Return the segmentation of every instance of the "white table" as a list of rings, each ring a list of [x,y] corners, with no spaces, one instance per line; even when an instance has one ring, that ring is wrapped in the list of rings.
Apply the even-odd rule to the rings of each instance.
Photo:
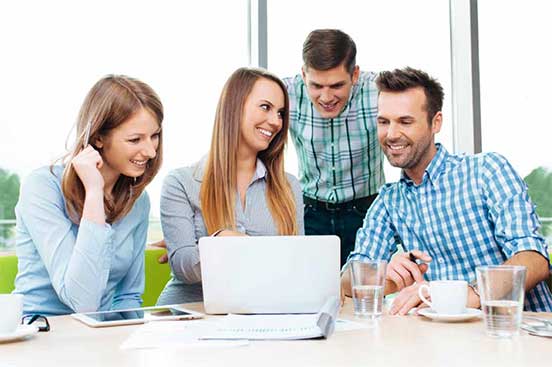
[[[277,341],[255,341],[248,346],[221,348],[180,348],[145,350],[121,350],[120,345],[139,325],[105,328],[90,328],[68,316],[50,318],[52,331],[39,334],[27,340],[0,345],[0,366],[53,366],[57,367],[72,366],[179,366],[278,366],[282,367],[299,366],[463,366],[552,366],[552,339],[531,336],[522,330],[520,336],[512,339],[494,339],[486,336],[482,320],[462,323],[440,323],[413,316],[383,316],[376,328],[335,333],[327,340]],[[341,312],[340,317],[360,321],[352,316],[352,304],[349,298]],[[191,304],[186,307],[201,311],[202,304]],[[538,316],[552,319],[552,314],[539,314]]]

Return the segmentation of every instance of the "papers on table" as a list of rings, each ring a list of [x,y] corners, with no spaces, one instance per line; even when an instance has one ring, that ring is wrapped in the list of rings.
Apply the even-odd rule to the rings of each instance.
[[[339,301],[337,297],[331,297],[324,305],[318,314],[249,315],[229,315],[221,319],[219,327],[200,338],[205,339],[209,339],[232,340],[237,339],[260,340],[283,340],[296,339],[327,338],[333,333],[339,307]]]
[[[209,320],[190,320],[188,321],[164,321],[150,322],[140,326],[133,334],[123,342],[120,349],[147,349],[158,348],[207,347],[231,347],[248,345],[250,341],[246,340],[221,341],[217,340],[202,340],[199,338],[217,327],[216,323]]]
[[[318,314],[299,315],[236,315],[232,314],[225,317],[220,321],[220,326],[200,338],[204,339],[219,339],[225,340],[246,339],[250,340],[299,339],[319,338],[323,336],[321,329],[317,324],[318,318]]]
[[[364,324],[346,320],[335,320],[339,309],[339,301],[335,298],[328,301],[318,314],[250,315],[231,315],[200,320],[180,321],[158,321],[150,322],[141,326],[121,345],[122,349],[171,348],[180,347],[230,347],[248,345],[250,340],[285,340],[319,338],[328,338],[334,330],[339,331],[345,331],[369,328]]]

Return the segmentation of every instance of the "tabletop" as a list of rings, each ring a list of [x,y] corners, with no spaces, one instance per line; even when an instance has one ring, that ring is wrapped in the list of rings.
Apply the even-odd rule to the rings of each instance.
[[[457,323],[436,322],[417,315],[401,316],[384,315],[376,324],[353,317],[352,303],[349,298],[340,312],[340,317],[371,325],[366,329],[336,332],[328,339],[285,341],[252,341],[248,346],[230,347],[193,347],[134,350],[121,350],[120,345],[141,325],[134,325],[103,328],[90,328],[68,316],[50,317],[51,331],[39,333],[29,339],[16,342],[0,344],[0,367],[15,366],[140,366],[217,366],[221,365],[258,366],[395,366],[522,366],[541,365],[549,362],[552,355],[552,338],[534,337],[521,330],[519,336],[509,339],[494,339],[485,334],[483,320]],[[202,311],[202,303],[184,305],[198,311]],[[538,317],[552,319],[552,314],[542,314]]]

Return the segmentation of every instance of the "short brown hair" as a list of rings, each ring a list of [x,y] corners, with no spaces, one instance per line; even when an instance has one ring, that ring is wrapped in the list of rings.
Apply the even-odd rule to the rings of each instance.
[[[335,68],[343,63],[349,74],[353,74],[356,63],[356,45],[350,36],[340,30],[334,29],[318,29],[311,32],[307,37],[303,45],[303,58],[304,64],[307,68],[311,68],[323,71]]]
[[[379,74],[376,80],[377,86],[380,92],[401,92],[412,88],[421,87],[424,91],[426,98],[426,104],[424,107],[428,114],[428,120],[430,124],[436,113],[442,110],[444,95],[443,89],[441,85],[436,79],[429,76],[426,72],[409,67],[402,69],[396,69],[392,71],[384,71]]]

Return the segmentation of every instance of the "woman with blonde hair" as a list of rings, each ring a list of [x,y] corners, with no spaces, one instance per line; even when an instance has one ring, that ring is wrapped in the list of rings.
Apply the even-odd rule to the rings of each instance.
[[[146,83],[124,76],[109,75],[98,81],[88,93],[78,115],[76,143],[60,165],[40,168],[31,173],[24,183],[16,209],[17,225],[16,251],[19,263],[14,292],[24,296],[24,313],[50,315],[140,307],[144,284],[144,254],[150,205],[144,188],[154,178],[160,167],[162,159],[162,144],[161,125],[163,118],[163,107],[156,93]]]
[[[173,276],[157,302],[162,305],[198,301],[202,300],[201,275],[197,242],[202,236],[265,235],[293,235],[304,234],[302,193],[298,181],[295,177],[284,172],[284,152],[289,126],[289,102],[286,89],[280,79],[262,69],[240,68],[233,73],[225,84],[218,103],[209,154],[195,165],[174,170],[165,179],[161,196],[161,221]]]

